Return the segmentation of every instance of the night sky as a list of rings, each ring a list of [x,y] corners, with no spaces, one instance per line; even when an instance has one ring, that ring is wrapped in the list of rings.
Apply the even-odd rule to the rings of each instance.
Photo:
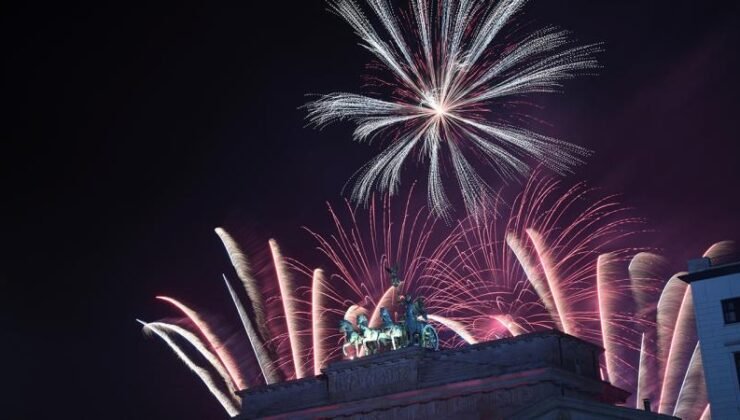
[[[222,225],[263,245],[270,236],[279,240],[288,256],[316,256],[301,225],[327,230],[326,200],[338,204],[343,183],[378,149],[350,141],[351,125],[341,124],[319,131],[303,127],[305,94],[358,90],[369,55],[358,45],[348,26],[326,11],[322,0],[289,2],[250,1],[237,8],[182,4],[174,8],[152,5],[146,8],[31,4],[19,10],[6,5],[2,17],[4,100],[2,158],[3,223],[0,274],[0,320],[2,324],[2,417],[39,419],[74,412],[74,418],[225,418],[218,403],[161,341],[143,338],[135,317],[151,321],[175,314],[153,296],[166,293],[236,324],[220,275],[231,267],[213,228]],[[532,98],[542,108],[536,115],[548,121],[547,133],[595,150],[595,155],[571,177],[620,196],[655,232],[649,245],[661,248],[677,270],[716,240],[740,238],[740,79],[740,3],[733,1],[634,0],[626,1],[533,1],[520,19],[537,27],[553,24],[573,31],[580,42],[604,42],[601,75],[573,80],[562,95]]]

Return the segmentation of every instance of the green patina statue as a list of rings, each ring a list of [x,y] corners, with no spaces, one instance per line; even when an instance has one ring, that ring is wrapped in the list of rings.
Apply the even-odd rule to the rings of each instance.
[[[439,338],[436,330],[429,322],[423,298],[414,299],[408,294],[401,297],[401,302],[405,308],[405,319],[396,323],[387,308],[382,307],[379,312],[382,322],[380,328],[370,328],[367,316],[363,313],[359,314],[356,319],[357,331],[349,320],[344,319],[340,321],[340,329],[344,334],[344,343],[341,350],[345,356],[349,356],[347,348],[354,347],[355,352],[353,358],[389,350],[395,350],[401,347],[418,346],[437,351],[439,347]],[[402,281],[399,276],[397,266],[386,268],[390,276],[391,284],[394,289],[398,287]]]

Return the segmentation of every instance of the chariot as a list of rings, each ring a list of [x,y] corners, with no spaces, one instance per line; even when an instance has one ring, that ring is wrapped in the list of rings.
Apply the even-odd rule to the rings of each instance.
[[[403,347],[417,346],[435,351],[439,349],[439,337],[437,331],[429,322],[422,298],[413,299],[407,295],[402,300],[405,307],[405,319],[399,322],[395,322],[389,311],[385,308],[380,309],[382,324],[379,328],[370,328],[366,314],[359,314],[356,319],[356,329],[350,321],[345,319],[340,322],[340,329],[344,334],[344,343],[341,350],[345,356],[349,356],[347,348],[354,348],[354,356],[358,357]]]

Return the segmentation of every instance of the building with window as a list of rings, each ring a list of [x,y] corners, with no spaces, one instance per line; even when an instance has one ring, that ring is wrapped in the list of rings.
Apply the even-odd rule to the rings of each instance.
[[[690,284],[695,311],[697,328],[710,405],[712,419],[740,419],[740,262],[718,265],[712,265],[710,258],[689,261],[689,273],[680,278]]]

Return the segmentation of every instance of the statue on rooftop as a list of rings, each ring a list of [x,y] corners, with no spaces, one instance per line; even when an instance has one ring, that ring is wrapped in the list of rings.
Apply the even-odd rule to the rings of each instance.
[[[398,267],[399,266],[395,265],[390,267],[386,267],[386,271],[389,273],[392,287],[397,288],[398,288],[400,284],[402,281],[399,275],[398,271]]]
[[[357,317],[357,324],[362,336],[362,341],[365,355],[377,353],[381,344],[381,337],[382,333],[381,330],[370,328],[368,324],[368,320],[366,314],[359,314]]]
[[[344,343],[342,346],[342,352],[344,356],[348,356],[347,347],[353,346],[355,350],[355,355],[359,355],[360,348],[363,343],[363,337],[356,331],[355,331],[353,326],[348,320],[342,319],[339,324],[340,324],[340,331],[344,333]]]
[[[436,330],[428,321],[428,314],[425,307],[423,298],[420,297],[414,300],[410,295],[406,295],[402,299],[405,306],[405,316],[404,325],[407,336],[408,346],[414,345],[437,350],[439,346],[439,338]]]
[[[386,350],[395,350],[401,347],[418,346],[437,351],[439,347],[439,339],[436,329],[430,324],[423,297],[413,299],[409,293],[400,297],[400,303],[404,306],[405,318],[399,322],[395,322],[389,310],[383,306],[379,312],[382,323],[381,328],[371,328],[366,314],[360,313],[356,319],[357,331],[350,321],[343,319],[340,323],[340,329],[344,334],[345,342],[342,347],[343,354],[348,357],[347,348],[353,346],[355,350],[354,357],[373,354]],[[397,266],[387,267],[395,297],[395,291],[402,283]]]
[[[403,324],[395,323],[389,311],[384,307],[379,310],[383,325],[382,329],[383,333],[383,338],[391,343],[392,350],[395,350],[406,343],[406,332]]]

